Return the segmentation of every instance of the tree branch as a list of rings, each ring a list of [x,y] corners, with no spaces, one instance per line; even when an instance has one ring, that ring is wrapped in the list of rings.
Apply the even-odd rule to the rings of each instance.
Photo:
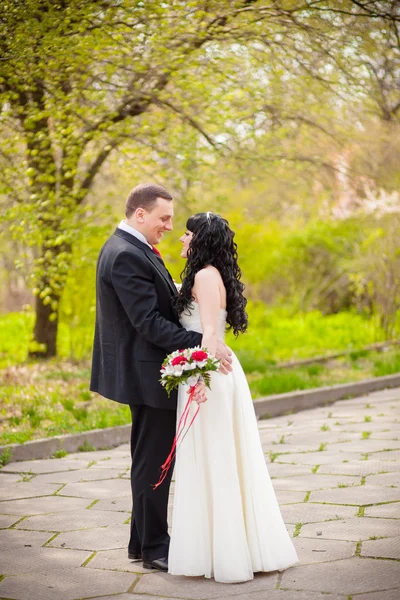
[[[212,147],[217,150],[219,148],[215,141],[210,137],[196,120],[185,112],[182,108],[177,107],[170,102],[166,100],[157,99],[153,100],[155,104],[159,106],[166,106],[181,117],[183,121],[187,122],[192,127],[201,134],[208,143]]]

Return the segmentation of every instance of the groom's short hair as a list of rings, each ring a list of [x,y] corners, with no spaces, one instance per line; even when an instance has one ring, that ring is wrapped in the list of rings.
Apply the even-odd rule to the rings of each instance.
[[[173,199],[172,195],[164,188],[160,185],[143,183],[138,185],[131,190],[126,201],[125,214],[127,218],[130,218],[137,208],[141,207],[150,212],[159,197],[169,200]]]

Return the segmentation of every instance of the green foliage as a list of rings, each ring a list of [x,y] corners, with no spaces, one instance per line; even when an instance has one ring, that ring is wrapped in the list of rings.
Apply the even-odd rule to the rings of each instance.
[[[11,448],[5,448],[1,454],[0,455],[0,467],[2,467],[9,463],[12,457],[13,452]]]
[[[88,202],[97,176],[115,158],[119,175],[124,168],[142,179],[144,173],[171,185],[181,203],[190,208],[195,202],[198,182],[214,171],[218,159],[225,164],[222,178],[234,180],[231,186],[209,186],[207,197],[218,208],[241,187],[247,199],[242,237],[266,238],[257,222],[266,205],[290,221],[302,205],[301,227],[333,196],[336,170],[345,178],[346,168],[332,164],[344,159],[338,153],[345,148],[347,161],[360,176],[357,185],[365,187],[365,172],[369,176],[370,137],[382,154],[393,140],[390,133],[372,136],[359,115],[378,114],[381,120],[394,123],[397,117],[396,18],[375,1],[371,10],[349,0],[343,0],[339,11],[332,3],[276,2],[270,10],[261,1],[153,3],[132,1],[99,4],[95,1],[57,3],[9,0],[0,25],[0,100],[2,108],[0,166],[0,194],[4,230],[21,244],[15,263],[36,295],[36,318],[30,355],[53,356],[56,352],[56,339],[59,319],[76,331],[69,341],[70,353],[83,356],[86,339],[75,339],[81,317],[74,310],[76,291],[75,269],[82,274],[85,270],[76,248],[94,225],[101,227],[110,222],[95,196]],[[302,310],[314,308],[329,312],[347,307],[351,293],[342,254],[351,246],[350,237],[328,238],[320,224],[311,238],[292,239],[283,263],[279,251],[253,262],[242,244],[244,263],[252,261],[249,277],[254,293],[260,288],[262,299],[281,297],[297,289],[296,305]],[[385,158],[375,177],[379,184],[387,178],[395,190],[398,143],[393,143],[390,162]],[[286,239],[279,222],[267,235]],[[266,168],[271,172],[268,185],[256,185]],[[361,151],[346,152],[358,135]],[[281,268],[288,268],[288,280],[280,282]],[[304,278],[296,265],[308,268]],[[246,223],[250,211],[256,221]]]
[[[96,449],[96,448],[88,443],[86,439],[85,442],[81,445],[78,447],[78,451],[81,452],[88,452],[95,451]]]
[[[52,458],[56,459],[57,458],[62,458],[68,454],[68,452],[64,449],[61,448],[53,453]]]
[[[400,353],[392,354],[388,356],[381,355],[375,362],[373,371],[373,375],[375,377],[388,375],[400,372]]]
[[[385,334],[377,328],[375,323],[364,316],[349,312],[325,316],[317,311],[293,315],[291,311],[281,308],[270,308],[259,302],[248,302],[249,328],[247,333],[236,338],[231,334],[227,334],[226,341],[238,356],[246,373],[261,372],[279,362],[310,357],[364,346],[383,338]],[[60,357],[76,360],[86,359],[91,356],[93,337],[94,311],[86,312],[86,307],[94,302],[94,287],[90,278],[82,280],[81,295],[74,298],[76,309],[76,325],[71,325],[70,317],[61,322],[58,338],[58,352]],[[0,329],[7,333],[0,338],[0,368],[26,361],[33,314],[24,312],[0,315]],[[56,372],[50,368],[45,376],[50,379],[59,377],[67,380],[75,375],[68,372]],[[306,369],[310,376],[318,375],[320,365],[311,365]],[[80,310],[79,299],[82,295],[82,308]],[[382,369],[391,367],[382,366]]]
[[[383,339],[384,335],[372,320],[356,313],[346,312],[325,316],[318,311],[294,314],[289,310],[281,308],[271,309],[259,302],[255,303],[250,302],[248,306],[249,320],[249,328],[247,333],[235,339],[230,333],[227,337],[227,343],[237,354],[246,372],[263,371],[268,365],[292,359],[306,358],[331,352],[363,347],[378,340]],[[316,374],[319,368],[312,365],[308,374]]]
[[[3,368],[0,381],[0,444],[21,443],[34,439],[126,424],[130,423],[130,412],[128,407],[102,398],[88,391],[89,381],[89,365],[84,363],[50,361],[46,364],[32,362]],[[387,362],[387,372],[398,372],[399,354],[397,349],[391,349],[384,354],[371,351],[354,370],[354,362],[350,359],[339,359],[323,365],[315,374],[311,373],[309,367],[282,369],[269,365],[259,372],[253,371],[246,373],[254,398],[267,395],[361,380],[371,377],[378,363],[380,368]],[[84,444],[81,451],[88,451],[92,449],[89,444]],[[320,430],[328,431],[330,427],[323,425]],[[284,435],[279,442],[284,443]]]
[[[2,383],[0,387],[0,408],[2,419],[0,426],[0,444],[21,443],[34,439],[84,431],[130,423],[130,414],[129,407],[103,399],[90,392],[90,400],[82,401],[80,397],[82,390],[88,391],[90,368],[72,363],[55,362],[44,365],[34,363],[23,365],[19,368],[11,367],[2,370]]]

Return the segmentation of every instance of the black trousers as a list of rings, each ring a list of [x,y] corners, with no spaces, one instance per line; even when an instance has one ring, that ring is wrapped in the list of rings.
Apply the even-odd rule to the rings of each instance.
[[[132,463],[131,472],[131,482],[133,502],[130,539],[128,549],[132,553],[141,554],[143,559],[148,561],[168,556],[169,542],[167,515],[169,491],[173,467],[172,467],[163,483],[154,491],[152,487],[159,479],[161,466],[170,452],[176,429],[176,410],[171,410],[154,408],[147,406],[131,406],[132,419],[131,450]]]

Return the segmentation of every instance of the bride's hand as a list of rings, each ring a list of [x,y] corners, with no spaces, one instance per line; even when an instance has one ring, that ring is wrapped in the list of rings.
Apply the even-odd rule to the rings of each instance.
[[[206,386],[203,382],[198,382],[196,385],[193,400],[199,404],[207,401]],[[187,392],[190,393],[190,391]]]

